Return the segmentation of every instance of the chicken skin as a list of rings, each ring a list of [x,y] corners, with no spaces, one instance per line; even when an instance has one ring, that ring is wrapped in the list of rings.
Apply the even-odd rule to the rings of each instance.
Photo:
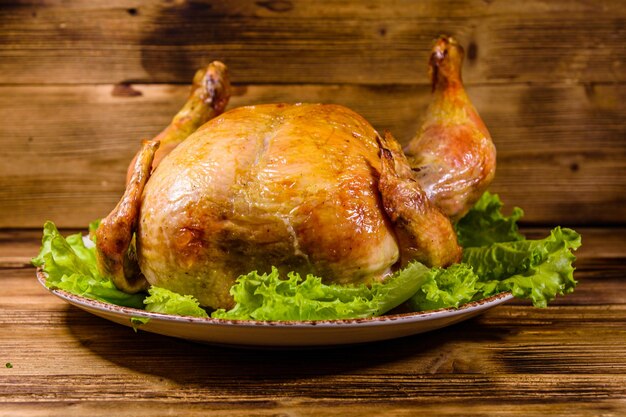
[[[474,204],[486,190],[495,176],[496,151],[489,132],[466,94],[461,77],[461,70],[464,54],[463,48],[451,37],[441,36],[434,44],[430,58],[429,69],[433,90],[433,96],[420,132],[405,148],[406,155],[418,181],[425,191],[430,200],[454,221],[460,219]]]
[[[282,272],[296,271],[302,274],[312,273],[329,282],[348,284],[381,280],[390,272],[400,258],[401,251],[394,231],[396,219],[386,216],[386,210],[394,211],[405,199],[396,188],[380,189],[378,178],[382,175],[391,176],[395,168],[382,171],[377,132],[361,116],[342,106],[311,104],[292,105],[273,104],[238,108],[210,121],[173,151],[154,172],[144,192],[137,238],[140,267],[148,282],[185,294],[194,294],[203,306],[228,307],[232,302],[229,291],[236,277],[254,270],[266,272],[276,265]],[[426,227],[443,219],[448,225],[443,242],[432,243],[412,259],[443,265],[457,261],[460,253],[450,221],[441,214],[436,218],[426,214],[436,209],[425,199],[407,202],[423,221]],[[380,198],[381,191],[390,193],[389,201]],[[448,253],[440,249],[442,243],[454,249]]]
[[[327,104],[268,104],[236,108],[220,115],[230,95],[225,65],[218,63],[195,79],[211,79],[194,83],[190,99],[170,125],[152,141],[146,141],[129,169],[126,193],[96,232],[96,251],[100,270],[125,292],[137,292],[151,285],[196,297],[203,307],[230,309],[235,302],[229,292],[237,277],[255,270],[262,273],[276,266],[281,273],[295,272],[320,276],[326,283],[353,284],[383,281],[389,274],[415,260],[430,266],[447,266],[460,260],[462,252],[451,221],[462,215],[492,178],[496,152],[486,130],[464,92],[460,79],[461,49],[450,38],[440,38],[435,45],[431,62],[435,94],[422,134],[407,146],[407,156],[389,132],[382,136],[360,115],[342,106]]]

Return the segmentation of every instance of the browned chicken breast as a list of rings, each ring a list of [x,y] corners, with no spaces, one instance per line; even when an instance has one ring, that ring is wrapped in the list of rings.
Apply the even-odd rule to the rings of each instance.
[[[127,189],[119,204],[98,228],[96,244],[99,267],[122,290],[132,292],[154,285],[197,297],[201,305],[214,308],[230,308],[234,303],[229,291],[238,276],[254,270],[265,272],[274,266],[283,272],[311,273],[339,284],[367,283],[384,279],[390,272],[416,260],[431,266],[446,266],[460,260],[461,251],[449,216],[457,218],[492,178],[488,134],[462,90],[459,79],[450,98],[446,91],[433,99],[444,104],[432,106],[424,133],[409,145],[409,159],[389,132],[381,137],[365,119],[343,106],[316,104],[270,104],[237,108],[220,115],[229,96],[228,81],[224,65],[216,63],[197,75],[195,84],[188,102],[170,124],[154,141],[146,141],[129,169]],[[451,54],[444,56],[438,66],[444,74]],[[137,253],[131,250],[134,232]]]
[[[214,307],[229,306],[232,301],[228,292],[236,277],[253,270],[269,271],[273,265],[286,272],[313,273],[331,282],[356,283],[382,279],[398,261],[401,250],[394,232],[393,220],[387,216],[380,195],[378,180],[381,174],[380,151],[375,130],[359,115],[342,106],[311,104],[291,105],[273,104],[238,108],[230,111],[206,124],[172,152],[155,171],[146,186],[141,207],[138,240],[138,254],[141,269],[149,283],[198,297],[201,304]],[[455,261],[459,254],[454,233],[447,218],[440,214],[439,218],[421,214],[429,226],[435,221],[448,225],[446,243],[453,247],[450,253],[432,255],[428,248],[422,260],[443,265]],[[438,212],[425,201],[407,203],[422,210]],[[388,194],[403,196],[394,187]]]

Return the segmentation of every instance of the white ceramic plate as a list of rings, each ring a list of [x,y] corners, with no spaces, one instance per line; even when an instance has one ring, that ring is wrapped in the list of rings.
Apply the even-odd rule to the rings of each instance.
[[[397,314],[365,319],[296,322],[292,321],[273,322],[253,321],[235,321],[219,319],[186,317],[147,312],[142,310],[114,305],[79,296],[60,290],[49,289],[45,284],[45,274],[39,269],[36,275],[40,283],[54,295],[83,310],[116,323],[131,327],[131,318],[150,318],[148,322],[139,326],[140,330],[206,343],[248,346],[325,346],[360,343],[384,340],[417,334],[448,326],[470,318],[513,298],[510,293],[503,293],[475,302],[469,303],[457,309],[451,308],[419,313]]]

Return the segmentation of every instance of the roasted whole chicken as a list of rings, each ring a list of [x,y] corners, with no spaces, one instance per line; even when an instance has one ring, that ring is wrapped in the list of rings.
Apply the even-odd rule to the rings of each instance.
[[[153,140],[145,141],[129,168],[126,191],[115,209],[104,219],[96,232],[98,266],[123,292],[138,292],[152,285],[195,296],[204,307],[231,308],[234,302],[229,290],[239,275],[255,270],[263,273],[275,266],[282,272],[313,273],[326,281],[343,284],[372,283],[415,260],[430,266],[446,266],[459,261],[461,254],[452,222],[461,217],[478,199],[495,176],[495,148],[484,125],[465,93],[461,79],[463,50],[454,39],[442,36],[434,44],[429,64],[434,96],[421,131],[404,150],[389,132],[381,136],[364,118],[348,108],[330,104],[268,104],[235,108],[223,114],[231,92],[225,65],[215,62],[196,74],[189,100],[167,128]]]

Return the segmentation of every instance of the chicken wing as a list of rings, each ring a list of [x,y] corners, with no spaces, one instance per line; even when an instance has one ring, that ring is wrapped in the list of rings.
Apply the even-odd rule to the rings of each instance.
[[[418,182],[416,182],[407,160],[395,139],[387,132],[384,137],[380,139],[381,151],[381,172],[379,182],[379,189],[381,193],[384,209],[394,225],[400,251],[402,267],[410,261],[416,260],[430,266],[446,266],[459,261],[462,253],[461,248],[458,244],[456,234],[450,220],[436,207],[430,202]]]

